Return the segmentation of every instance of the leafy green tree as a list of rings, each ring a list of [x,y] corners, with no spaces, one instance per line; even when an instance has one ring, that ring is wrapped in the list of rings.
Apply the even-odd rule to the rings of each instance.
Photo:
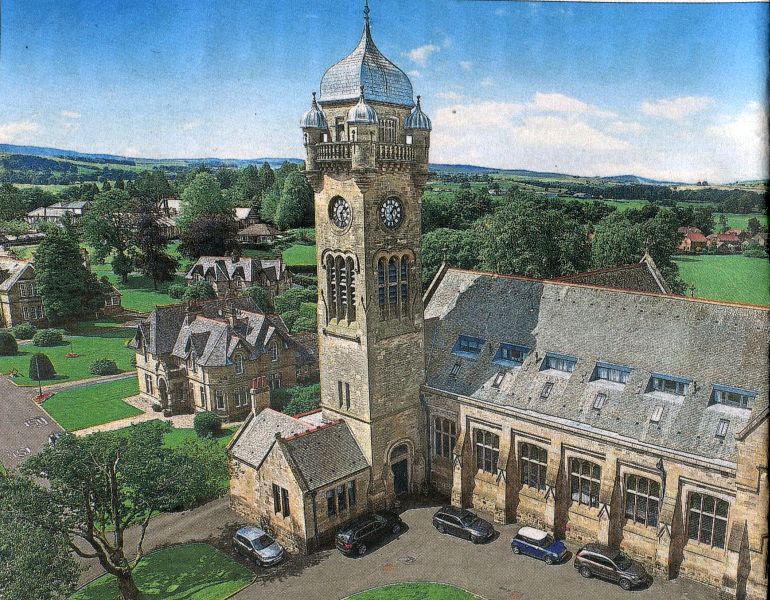
[[[15,337],[8,331],[0,331],[0,356],[9,356],[16,355],[18,351],[18,344]]]
[[[455,267],[474,269],[478,268],[479,262],[478,244],[473,230],[463,230],[440,228],[424,234],[422,238],[422,276],[423,284],[427,285],[435,275],[443,261]]]
[[[291,325],[290,330],[293,334],[297,334],[309,331],[313,331],[317,329],[317,307],[315,303],[302,303]]]
[[[628,264],[639,261],[644,253],[644,242],[639,225],[630,221],[625,214],[617,212],[608,216],[596,226],[592,243],[591,260],[592,268],[603,268]]]
[[[194,418],[193,427],[197,435],[202,438],[213,437],[221,430],[221,420],[217,414],[210,411],[206,411],[197,413]]]
[[[19,219],[23,219],[27,212],[25,203],[22,195],[16,187],[8,183],[0,184],[0,221],[11,221]]]
[[[161,199],[166,198],[174,197],[175,193],[173,187],[162,170],[155,169],[151,171],[142,171],[136,180],[127,184],[126,187],[132,198],[138,198],[144,200],[151,201],[157,204]]]
[[[178,220],[178,225],[181,231],[185,232],[194,222],[204,216],[221,215],[230,217],[234,222],[235,216],[233,205],[222,195],[221,187],[216,177],[209,173],[198,173],[186,188],[182,195],[181,213]]]
[[[233,190],[235,193],[235,199],[239,206],[249,206],[258,207],[263,193],[262,181],[258,167],[254,165],[249,165],[238,172],[236,181],[233,186]]]
[[[181,507],[186,509],[210,498],[217,493],[226,474],[226,460],[222,449],[212,442],[190,441],[180,449],[164,448],[163,437],[170,427],[159,421],[150,421],[116,432],[103,432],[81,437],[68,434],[23,465],[21,483],[13,488],[15,493],[10,503],[0,495],[4,515],[9,519],[40,527],[59,540],[66,540],[69,551],[83,558],[97,559],[102,567],[116,578],[122,600],[139,600],[140,594],[133,577],[133,571],[144,555],[145,534],[155,514]],[[138,524],[139,533],[137,545],[129,549],[125,537],[126,528]],[[67,550],[54,556],[42,557],[49,562],[67,558]],[[48,485],[40,485],[33,479],[44,473]]]
[[[315,290],[303,288],[291,288],[276,297],[274,301],[275,308],[278,313],[282,314],[288,311],[293,310],[299,311],[302,303],[311,302],[316,302],[317,298],[317,294]]]
[[[111,190],[112,188],[111,184],[110,184],[109,180],[105,180],[102,186],[102,192],[106,192]]]
[[[35,254],[36,283],[41,296],[46,316],[52,322],[60,322],[86,315],[93,314],[104,305],[105,296],[102,288],[98,283],[96,276],[83,265],[78,242],[65,229],[55,228],[50,230],[41,242]]]
[[[275,183],[275,174],[272,168],[268,162],[264,162],[262,166],[259,169],[260,186],[263,192],[272,188]]]
[[[286,180],[291,173],[297,172],[301,169],[298,164],[287,161],[284,161],[280,167],[275,172],[275,184],[279,190],[282,190]]]
[[[120,177],[118,177],[115,181],[114,188],[122,190],[125,189],[125,184],[124,180]]]
[[[0,221],[0,232],[9,235],[19,236],[29,232],[30,228],[27,222],[20,220],[4,221]]]
[[[132,203],[127,191],[116,189],[103,191],[95,197],[92,207],[80,220],[80,228],[84,241],[94,249],[94,258],[101,262],[109,256],[113,256],[112,267],[113,271],[125,284],[134,266],[135,249],[134,244],[134,229],[129,215],[132,208]]]
[[[719,215],[719,228],[721,233],[725,233],[729,228],[729,223],[726,214],[723,213]]]
[[[238,251],[240,247],[237,237],[237,224],[233,216],[226,214],[212,214],[208,215],[202,215],[190,223],[181,234],[181,243],[178,250],[186,256],[192,258],[197,258],[201,256],[224,256]]]
[[[20,190],[20,193],[23,199],[26,210],[28,212],[40,207],[49,206],[57,201],[57,196],[51,192],[38,187],[33,187]]]
[[[182,297],[184,301],[195,300],[204,300],[216,298],[216,294],[211,284],[204,280],[199,280],[188,285]]]
[[[271,313],[275,311],[274,305],[270,295],[265,288],[257,285],[245,289],[245,293],[253,299],[261,310],[267,313]]]
[[[37,486],[29,479],[12,474],[6,477],[0,476],[0,576],[0,596],[5,600],[27,600],[31,598],[43,600],[56,600],[69,596],[74,590],[78,580],[80,570],[70,549],[68,536],[61,531],[58,515],[40,509]],[[21,505],[26,509],[25,519],[14,518]]]
[[[262,220],[272,223],[275,223],[276,214],[279,202],[280,202],[280,193],[273,188],[272,188],[267,191],[263,195],[260,207],[260,216]]]
[[[154,288],[157,289],[158,283],[173,280],[179,262],[167,253],[167,240],[163,234],[160,223],[160,214],[157,202],[147,198],[139,198],[136,203],[136,212],[135,243],[139,252],[136,263],[141,273],[152,279]]]
[[[747,222],[747,230],[750,235],[753,236],[760,232],[761,226],[759,219],[755,217],[750,217]]]
[[[541,278],[549,278],[585,270],[589,262],[589,247],[585,227],[576,221],[567,218],[559,211],[551,209],[539,210],[534,202],[524,201],[504,206],[488,217],[479,221],[475,229],[478,242],[481,268],[501,273],[517,274]]]
[[[307,386],[296,386],[288,389],[290,398],[283,408],[283,412],[289,415],[296,415],[314,410],[320,406],[320,384],[314,384]]]
[[[303,174],[298,171],[292,171],[286,178],[275,215],[275,224],[283,230],[304,225],[313,224],[314,202],[313,192]]]

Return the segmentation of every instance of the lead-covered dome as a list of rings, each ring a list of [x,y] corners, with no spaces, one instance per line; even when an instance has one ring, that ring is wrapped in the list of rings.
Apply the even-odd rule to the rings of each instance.
[[[406,130],[417,130],[432,131],[432,124],[430,119],[422,110],[421,105],[420,96],[417,96],[417,103],[415,108],[406,118],[404,126]]]
[[[357,99],[362,85],[369,101],[409,107],[414,106],[412,85],[406,74],[379,51],[371,36],[367,5],[365,12],[365,25],[361,40],[351,54],[328,69],[322,78],[320,88],[320,100],[321,104],[341,101],[351,101]]]
[[[364,87],[361,85],[360,92],[359,102],[349,110],[347,116],[347,123],[351,124],[366,125],[376,125],[379,121],[375,109],[366,103],[364,95]]]
[[[311,109],[305,113],[301,121],[301,127],[304,129],[319,129],[324,130],[328,129],[327,121],[323,112],[317,104],[315,91],[313,93],[313,97]]]

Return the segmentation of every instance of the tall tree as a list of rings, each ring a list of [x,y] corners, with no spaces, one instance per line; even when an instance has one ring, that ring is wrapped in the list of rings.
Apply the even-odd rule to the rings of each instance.
[[[50,229],[35,253],[35,267],[37,287],[41,296],[46,317],[53,322],[62,322],[85,315],[92,314],[104,305],[104,296],[103,289],[98,283],[96,276],[83,265],[77,240],[65,229],[55,227]]]
[[[134,265],[134,232],[129,214],[132,206],[128,193],[123,190],[115,189],[102,192],[95,197],[93,205],[80,221],[80,227],[83,238],[94,250],[94,256],[97,260],[101,261],[112,255],[112,271],[126,283]]]
[[[270,189],[274,185],[275,181],[275,174],[272,168],[268,162],[264,162],[262,166],[259,169],[260,186],[263,192]]]
[[[313,192],[303,174],[298,171],[292,171],[286,177],[275,215],[275,224],[281,229],[287,229],[304,225],[309,225],[313,224],[314,203]]]
[[[203,216],[220,215],[227,216],[234,221],[235,217],[234,208],[231,203],[223,195],[218,181],[212,174],[204,172],[196,175],[195,177],[185,189],[182,195],[181,215],[178,220],[178,226],[183,233],[194,222]]]
[[[57,539],[66,539],[69,550],[81,557],[96,559],[107,572],[116,576],[122,600],[138,600],[140,594],[133,577],[133,571],[145,554],[144,539],[154,514],[180,507],[189,507],[215,496],[226,473],[226,462],[221,449],[214,440],[194,440],[179,449],[164,448],[163,437],[169,426],[156,421],[133,426],[126,432],[105,432],[82,437],[68,435],[27,462],[22,469],[22,479],[14,483],[12,498],[0,493],[1,512],[8,518],[21,523],[29,523],[46,530]],[[139,530],[138,543],[130,548],[125,538],[126,529],[136,523]],[[53,564],[67,554],[60,552],[54,556],[38,555],[41,560]],[[32,479],[43,472],[48,484],[44,487]],[[22,572],[18,577],[29,577]]]
[[[179,249],[186,257],[197,258],[201,256],[224,256],[239,250],[240,246],[236,238],[237,232],[237,223],[230,215],[218,214],[204,215],[193,220],[181,233],[181,243]]]
[[[0,221],[10,221],[24,218],[27,212],[25,203],[23,197],[18,188],[8,183],[4,183],[0,185]]]
[[[135,243],[139,250],[139,255],[136,261],[139,270],[146,276],[152,278],[154,289],[157,289],[158,283],[173,280],[179,263],[167,253],[167,240],[164,236],[160,222],[161,215],[157,202],[150,198],[138,198],[135,202]]]
[[[493,214],[477,222],[475,229],[477,237],[482,268],[502,273],[517,274],[541,278],[549,278],[585,270],[589,262],[589,250],[586,228],[575,220],[566,218],[562,212],[551,209],[538,211],[536,203],[529,201],[522,201],[501,207]]]
[[[474,269],[478,267],[479,259],[479,253],[475,231],[468,229],[462,230],[439,228],[424,234],[422,238],[422,281],[425,286],[432,280],[443,261],[455,267]]]
[[[260,209],[260,216],[262,220],[272,223],[275,223],[276,214],[280,200],[280,193],[273,187],[264,193],[262,199]]]

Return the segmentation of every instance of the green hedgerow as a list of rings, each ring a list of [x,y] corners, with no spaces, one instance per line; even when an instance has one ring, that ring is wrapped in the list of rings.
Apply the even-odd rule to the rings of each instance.
[[[221,421],[218,415],[212,412],[209,411],[205,412],[200,412],[195,415],[193,423],[193,427],[199,437],[203,438],[208,437],[212,437],[220,431],[221,427]]]
[[[89,370],[91,374],[99,376],[119,374],[120,371],[115,362],[116,361],[104,358],[95,361],[90,365]]]
[[[63,336],[61,330],[53,329],[44,329],[36,332],[32,338],[34,346],[43,347],[47,347],[59,345],[63,342]]]

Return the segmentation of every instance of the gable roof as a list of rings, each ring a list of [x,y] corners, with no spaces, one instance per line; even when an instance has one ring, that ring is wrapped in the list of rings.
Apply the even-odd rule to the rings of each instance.
[[[555,281],[578,283],[621,289],[670,294],[671,289],[650,255],[646,253],[639,262],[620,266],[579,273],[556,278]]]
[[[285,264],[281,258],[271,259],[259,259],[248,257],[204,256],[199,258],[186,275],[186,279],[191,279],[195,276],[204,277],[212,276],[218,281],[228,281],[233,279],[237,276],[247,283],[255,282],[262,273],[269,281],[275,281],[283,277],[286,271]]]
[[[433,287],[426,309],[426,385],[431,388],[556,421],[570,427],[628,439],[732,464],[736,461],[735,434],[768,405],[768,346],[770,339],[767,308],[699,301],[687,298],[449,269]],[[711,403],[713,384],[729,385],[758,392],[751,411]],[[663,373],[692,380],[688,394],[682,398],[647,391],[652,373]],[[525,346],[532,349],[520,368],[502,368],[492,361],[501,341]],[[591,381],[598,360],[630,367],[631,371],[627,385]],[[541,370],[543,357],[550,351],[578,357],[575,371],[568,375]],[[485,339],[483,350],[475,361],[452,354],[452,349],[460,333]],[[731,421],[725,440],[714,437],[719,419]],[[597,392],[608,394],[602,410],[592,409]],[[653,424],[650,417],[658,405],[663,407],[661,419]],[[498,388],[492,388],[492,380],[501,370],[506,374]],[[540,397],[545,382],[554,384],[546,400]],[[449,374],[456,362],[462,363],[456,378]],[[713,345],[716,338],[728,352],[722,352]]]
[[[32,269],[34,277],[34,267],[30,260],[19,259],[11,257],[2,256],[0,259],[0,273],[7,273],[7,277],[0,282],[0,291],[9,291],[22,277],[28,270]]]
[[[265,408],[255,415],[251,413],[244,424],[229,445],[230,455],[258,469],[276,442],[276,432],[285,437],[305,431],[311,427],[302,421],[269,408]]]

